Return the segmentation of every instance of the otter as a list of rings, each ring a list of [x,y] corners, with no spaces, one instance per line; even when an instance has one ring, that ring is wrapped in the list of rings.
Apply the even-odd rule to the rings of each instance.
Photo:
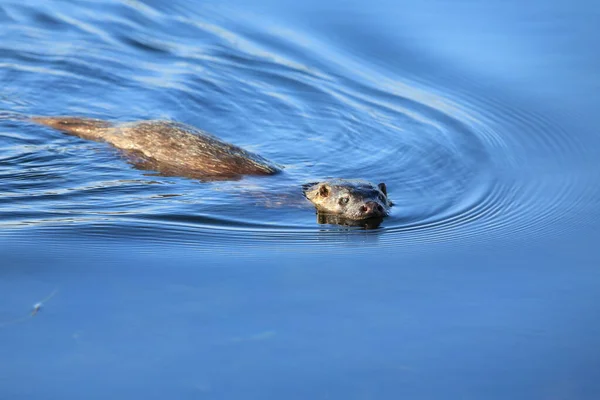
[[[303,192],[305,197],[314,204],[319,214],[341,216],[345,219],[354,220],[363,220],[371,218],[382,218],[388,216],[390,209],[393,204],[387,197],[387,186],[383,183],[375,185],[367,181],[361,180],[334,179],[330,181],[318,182],[310,183],[303,185]],[[330,221],[340,221],[336,218],[325,218]]]
[[[138,121],[125,123],[118,123],[97,119],[73,117],[48,117],[36,116],[29,118],[35,122],[84,139],[106,142],[123,151],[128,160],[141,169],[147,169],[156,171],[163,175],[180,176],[203,180],[227,180],[238,179],[244,175],[272,175],[281,172],[281,167],[256,154],[221,140],[199,129],[178,122],[159,120]],[[381,219],[387,216],[392,203],[387,197],[386,185],[382,183],[377,185],[361,180],[334,179],[330,181],[316,182],[303,185],[304,196],[314,204],[320,216],[318,222],[325,223],[344,224],[344,221],[359,221],[369,219]]]

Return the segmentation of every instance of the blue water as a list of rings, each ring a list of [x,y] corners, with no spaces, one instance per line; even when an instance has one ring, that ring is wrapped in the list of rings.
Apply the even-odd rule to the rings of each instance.
[[[0,399],[208,398],[212,399],[600,399],[600,160],[600,73],[600,6],[593,2],[439,1],[216,1],[2,1],[0,11]],[[224,182],[202,182],[137,170],[107,144],[85,141],[22,120],[22,115],[75,115],[113,120],[172,119],[200,128],[285,166],[283,174]],[[359,178],[386,183],[394,208],[378,229],[319,224],[312,206],[300,194],[301,184],[330,177]]]

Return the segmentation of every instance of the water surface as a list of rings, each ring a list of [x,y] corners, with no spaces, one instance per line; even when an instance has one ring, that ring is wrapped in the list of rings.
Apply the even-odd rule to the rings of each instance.
[[[0,398],[132,398],[363,398],[594,399],[598,397],[598,305],[599,174],[598,102],[600,55],[596,47],[598,7],[594,3],[442,2],[274,2],[266,0],[258,4],[174,1],[3,2],[0,8],[0,248],[2,260],[0,287]],[[22,120],[25,115],[77,115],[114,120],[171,119],[201,128],[284,166],[283,174],[224,182],[202,182],[137,170],[107,144],[84,141]],[[330,177],[359,178],[385,183],[396,206],[378,229],[319,224],[311,205],[300,195],[301,184]],[[30,318],[31,307],[42,300],[41,312]]]

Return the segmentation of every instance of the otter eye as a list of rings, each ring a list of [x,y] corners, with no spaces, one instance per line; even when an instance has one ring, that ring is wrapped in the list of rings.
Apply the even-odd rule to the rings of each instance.
[[[340,199],[339,202],[340,205],[346,205],[349,201],[349,197],[344,197]]]

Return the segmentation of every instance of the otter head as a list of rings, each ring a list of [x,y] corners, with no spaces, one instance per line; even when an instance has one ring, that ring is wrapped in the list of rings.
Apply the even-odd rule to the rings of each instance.
[[[361,180],[350,180],[338,179],[334,180],[303,185],[304,196],[314,204],[317,210],[322,213],[339,215],[350,220],[361,220],[371,218],[382,218],[388,215],[392,202],[388,199],[386,185],[382,183],[375,185],[369,182]]]

